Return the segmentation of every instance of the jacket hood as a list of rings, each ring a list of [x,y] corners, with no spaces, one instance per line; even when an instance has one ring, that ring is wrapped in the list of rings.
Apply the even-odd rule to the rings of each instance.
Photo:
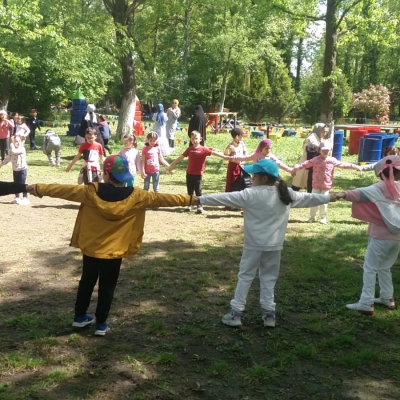
[[[93,206],[97,208],[99,213],[105,218],[109,220],[121,220],[132,214],[132,210],[135,206],[137,204],[136,197],[130,197],[135,188],[131,187],[116,187],[106,183],[100,183],[98,184],[93,184],[93,190],[95,190],[97,195],[93,197],[94,201]]]

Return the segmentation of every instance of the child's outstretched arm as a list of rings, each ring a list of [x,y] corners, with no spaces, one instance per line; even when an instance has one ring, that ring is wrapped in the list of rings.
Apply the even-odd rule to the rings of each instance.
[[[75,163],[81,158],[82,154],[83,153],[78,152],[78,153],[66,168],[66,172],[69,172]]]
[[[169,171],[171,172],[176,164],[177,164],[182,161],[185,157],[183,154],[178,157],[169,165],[168,170]]]
[[[309,168],[313,166],[313,160],[315,159],[309,159],[311,160],[307,160],[300,164],[298,164],[292,169],[291,173],[293,177],[297,174],[295,173],[300,170],[305,168]]]
[[[335,167],[337,168],[346,169],[352,169],[360,171],[364,170],[363,169],[362,167],[356,164],[345,162],[337,161],[337,163],[335,163]]]
[[[170,164],[166,161],[161,153],[159,155],[159,160],[162,164],[168,168],[170,167]]]
[[[227,156],[220,152],[219,152],[212,150],[211,155],[219,157],[225,159],[226,156],[227,158]]]

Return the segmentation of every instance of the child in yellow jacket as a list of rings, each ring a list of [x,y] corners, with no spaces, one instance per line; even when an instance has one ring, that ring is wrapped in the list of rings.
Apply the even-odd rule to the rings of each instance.
[[[107,158],[103,164],[104,174],[104,183],[92,183],[84,186],[78,185],[44,184],[28,185],[27,190],[38,197],[47,196],[73,201],[80,202],[81,206],[78,213],[70,245],[81,249],[83,256],[83,269],[76,300],[73,327],[82,328],[93,323],[94,318],[87,313],[94,287],[99,279],[98,299],[96,315],[95,335],[103,336],[109,328],[107,320],[119,274],[122,258],[134,256],[141,246],[144,229],[145,214],[146,208],[189,206],[192,202],[192,196],[165,194],[150,192],[135,187],[128,187],[124,184],[132,180],[127,160],[123,157],[118,155],[114,155]]]

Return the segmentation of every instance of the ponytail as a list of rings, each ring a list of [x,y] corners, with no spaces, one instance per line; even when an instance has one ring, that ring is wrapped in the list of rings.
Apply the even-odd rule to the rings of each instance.
[[[286,182],[281,179],[278,178],[278,186],[277,184],[278,194],[280,199],[285,205],[289,205],[293,200],[290,196],[290,195]]]

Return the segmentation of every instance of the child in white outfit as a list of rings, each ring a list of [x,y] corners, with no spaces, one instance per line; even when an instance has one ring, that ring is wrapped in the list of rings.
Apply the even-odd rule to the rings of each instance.
[[[281,253],[288,222],[290,207],[307,207],[319,205],[335,200],[335,196],[327,194],[312,194],[295,192],[287,187],[284,181],[280,180],[278,185],[275,184],[279,176],[278,166],[274,161],[267,159],[262,159],[256,163],[244,167],[245,172],[253,174],[253,186],[242,191],[207,195],[198,198],[199,204],[216,206],[220,205],[237,208],[243,208],[244,224],[244,247],[239,269],[238,281],[234,297],[231,301],[231,312],[225,315],[221,321],[225,324],[231,326],[241,326],[241,314],[245,309],[247,294],[258,270],[259,271],[260,283],[260,301],[263,312],[264,327],[275,327],[275,313],[274,288],[279,274]]]
[[[363,267],[363,286],[360,298],[357,303],[347,304],[346,308],[370,315],[374,314],[374,303],[383,305],[391,309],[396,308],[393,296],[393,286],[391,268],[396,261],[400,250],[400,183],[400,156],[387,156],[377,163],[375,167],[375,174],[382,180],[368,187],[350,190],[337,194],[337,198],[342,198],[352,202],[352,216],[363,221],[369,222],[368,229],[369,239]],[[380,298],[375,298],[376,275],[378,278],[380,290]]]
[[[14,183],[26,184],[27,173],[26,152],[24,145],[24,142],[22,141],[20,136],[14,136],[11,142],[8,156],[0,163],[0,167],[9,163],[10,162],[12,163],[13,175],[13,179]],[[26,205],[30,204],[27,192],[23,192],[23,197],[24,198],[20,199],[20,193],[16,193],[14,198],[11,203],[14,204]]]
[[[118,154],[122,156],[127,159],[129,167],[129,171],[133,178],[131,181],[127,182],[127,186],[134,186],[134,182],[137,171],[142,172],[142,167],[141,158],[139,153],[137,149],[137,140],[135,135],[128,133],[123,136],[124,147]]]

